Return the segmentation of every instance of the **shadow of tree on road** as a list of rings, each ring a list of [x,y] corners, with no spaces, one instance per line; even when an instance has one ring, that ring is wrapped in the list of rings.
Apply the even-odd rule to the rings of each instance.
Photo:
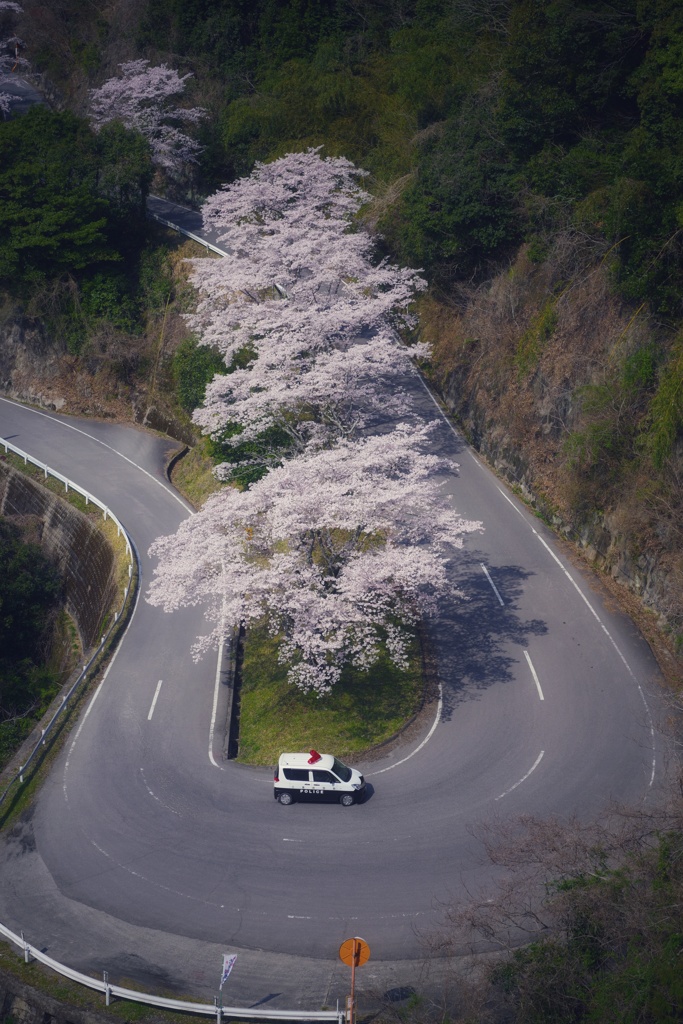
[[[489,566],[486,559],[475,551],[466,554],[460,553],[455,566],[455,581],[467,599],[444,602],[437,620],[429,624],[428,634],[438,674],[443,686],[443,720],[449,720],[456,706],[466,700],[476,699],[478,694],[492,685],[515,680],[514,668],[531,638],[546,634],[549,628],[542,619],[522,620],[517,608],[524,582],[535,574],[516,565]],[[481,565],[486,566],[505,603],[501,605]]]

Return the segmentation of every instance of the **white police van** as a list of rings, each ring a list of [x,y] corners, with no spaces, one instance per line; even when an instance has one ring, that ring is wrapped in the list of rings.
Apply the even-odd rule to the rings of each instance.
[[[349,806],[363,799],[366,785],[362,775],[355,769],[349,767],[332,755],[318,753],[315,749],[305,753],[286,753],[281,755],[274,776],[274,798],[284,805],[289,805],[296,799],[327,801],[333,800],[338,801],[344,806]]]

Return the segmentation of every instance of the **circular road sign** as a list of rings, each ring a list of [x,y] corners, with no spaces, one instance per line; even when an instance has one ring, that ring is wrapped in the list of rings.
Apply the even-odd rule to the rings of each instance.
[[[361,938],[355,937],[345,940],[341,945],[339,951],[339,955],[342,962],[349,966],[359,967],[366,963],[370,957],[370,946]]]

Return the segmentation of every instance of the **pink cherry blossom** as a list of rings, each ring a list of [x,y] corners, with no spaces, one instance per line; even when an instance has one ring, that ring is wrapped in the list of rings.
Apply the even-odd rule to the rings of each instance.
[[[160,166],[172,171],[177,170],[185,164],[195,162],[201,149],[198,143],[178,127],[178,123],[197,124],[206,115],[202,108],[173,107],[168,104],[170,98],[183,92],[190,73],[182,76],[164,64],[150,68],[148,59],[119,64],[121,73],[90,92],[90,119],[96,130],[112,120],[119,120],[127,127],[138,131],[146,137],[150,144],[153,160]]]
[[[310,443],[328,445],[336,434],[343,436],[369,427],[377,410],[395,416],[409,413],[400,381],[409,371],[409,354],[397,341],[395,325],[410,322],[409,303],[426,284],[415,271],[374,259],[375,242],[366,231],[356,229],[353,218],[369,197],[359,184],[364,174],[343,158],[323,158],[315,149],[256,166],[254,174],[220,190],[204,207],[205,224],[219,231],[219,238],[228,253],[222,260],[194,260],[191,277],[199,293],[198,311],[187,319],[202,343],[218,347],[228,366],[235,355],[248,349],[253,357],[248,368],[218,377],[208,386],[204,406],[194,413],[195,422],[216,438],[228,422],[243,427],[235,445],[255,437],[270,426],[278,425],[290,435],[298,451]]]
[[[30,69],[29,62],[20,54],[24,43],[14,34],[0,39],[0,113],[4,116],[10,113],[12,98],[12,94],[3,91],[3,84],[8,82],[10,74],[18,72],[25,72]],[[23,13],[23,8],[12,0],[0,0],[0,14],[15,15]]]
[[[390,654],[400,665],[405,659],[407,625],[435,612],[440,597],[458,594],[449,577],[448,562],[466,534],[480,527],[459,517],[442,489],[455,467],[429,453],[432,427],[400,425],[390,431],[351,441],[341,441],[333,448],[290,459],[243,492],[230,487],[211,497],[197,515],[185,521],[175,535],[157,540],[149,553],[160,560],[147,599],[169,611],[188,605],[204,603],[213,628],[195,647],[200,654],[237,624],[268,620],[272,632],[282,634],[281,658],[290,665],[290,679],[302,688],[325,692],[337,681],[346,660],[366,668],[375,662],[381,640],[388,637]]]
[[[325,158],[311,150],[256,166],[253,176],[221,189],[204,207],[205,224],[216,229],[227,255],[219,260],[195,260],[190,274],[199,294],[198,311],[188,318],[201,343],[218,347],[230,372],[216,375],[193,419],[204,431],[225,442],[225,428],[240,425],[233,444],[257,440],[273,425],[285,431],[291,442],[286,460],[280,451],[272,452],[271,469],[245,492],[226,486],[172,536],[158,539],[149,552],[159,560],[147,599],[168,611],[201,603],[212,626],[196,646],[197,657],[236,626],[264,621],[280,639],[279,655],[295,685],[324,694],[337,682],[345,662],[369,669],[383,646],[398,665],[405,664],[410,626],[434,612],[444,594],[457,595],[448,568],[465,535],[481,527],[458,516],[443,488],[457,467],[434,456],[433,428],[422,421],[411,397],[412,355],[425,355],[423,345],[408,350],[399,342],[396,325],[411,323],[410,302],[426,284],[416,271],[375,259],[375,241],[354,220],[368,196],[360,186],[364,174],[343,158]],[[224,479],[235,466],[231,462],[216,471]],[[230,365],[239,353],[244,369]]]

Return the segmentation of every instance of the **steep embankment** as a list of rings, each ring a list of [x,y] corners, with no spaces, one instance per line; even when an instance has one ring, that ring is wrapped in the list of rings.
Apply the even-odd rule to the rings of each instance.
[[[531,262],[527,246],[522,248],[511,268],[477,287],[461,291],[457,305],[430,297],[423,303],[420,329],[423,339],[433,343],[431,377],[448,408],[461,424],[472,442],[506,479],[517,485],[526,499],[565,536],[577,543],[589,560],[622,588],[629,588],[654,615],[645,631],[661,634],[672,657],[665,658],[668,675],[681,677],[680,661],[675,656],[683,627],[683,445],[679,439],[659,461],[657,444],[664,425],[655,418],[659,401],[662,419],[667,412],[666,375],[657,372],[663,361],[676,364],[676,340],[657,328],[642,307],[635,309],[617,297],[611,285],[609,263],[603,259],[577,260],[571,274],[556,261]],[[572,239],[557,240],[566,248]]]
[[[62,413],[142,423],[164,431],[181,440],[192,439],[187,416],[174,398],[173,355],[188,333],[182,315],[192,302],[184,260],[205,253],[198,245],[168,231],[150,227],[150,244],[144,255],[149,260],[145,283],[136,299],[139,310],[133,323],[122,326],[111,319],[106,310],[88,311],[81,302],[77,321],[72,310],[58,310],[69,283],[57,282],[51,292],[48,286],[37,288],[31,301],[8,297],[0,312],[0,388],[8,397]]]
[[[115,553],[103,534],[93,523],[90,518],[42,486],[11,467],[0,462],[0,516],[23,521],[30,517],[36,526],[34,533],[44,552],[59,569],[65,583],[65,609],[77,626],[82,646],[86,650],[99,641],[102,627],[118,596],[117,570]]]

